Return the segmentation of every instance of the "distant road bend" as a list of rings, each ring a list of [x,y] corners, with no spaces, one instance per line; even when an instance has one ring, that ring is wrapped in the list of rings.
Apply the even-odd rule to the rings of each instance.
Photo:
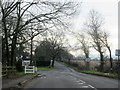
[[[99,76],[84,74],[76,71],[60,63],[56,62],[55,61],[55,66],[57,69],[58,70],[50,71],[39,71],[38,73],[42,74],[43,77],[38,77],[38,78],[33,80],[27,84],[26,85],[24,88],[87,88],[91,90],[99,90],[99,88],[118,88],[118,80],[108,78]]]

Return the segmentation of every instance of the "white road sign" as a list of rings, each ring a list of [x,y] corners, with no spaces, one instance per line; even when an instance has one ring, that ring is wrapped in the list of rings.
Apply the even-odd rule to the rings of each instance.
[[[92,59],[89,58],[84,59],[88,62]]]
[[[120,56],[120,49],[116,49],[115,54],[116,56]]]
[[[22,61],[22,66],[26,66],[30,65],[30,60],[26,60]]]

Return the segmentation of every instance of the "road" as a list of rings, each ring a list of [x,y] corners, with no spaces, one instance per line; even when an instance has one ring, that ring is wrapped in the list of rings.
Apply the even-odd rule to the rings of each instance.
[[[33,80],[27,84],[26,85],[24,88],[88,88],[90,90],[100,90],[97,88],[118,88],[118,80],[108,78],[99,76],[84,74],[76,71],[60,63],[56,62],[55,61],[55,66],[57,69],[58,70],[50,71],[39,71],[38,73],[42,74],[42,77],[38,77],[38,78]]]

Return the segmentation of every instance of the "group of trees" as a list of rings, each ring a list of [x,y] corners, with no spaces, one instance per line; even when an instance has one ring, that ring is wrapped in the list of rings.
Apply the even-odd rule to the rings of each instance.
[[[4,1],[0,1],[1,23],[0,24],[2,27],[2,50],[3,56],[2,61],[3,65],[11,66],[15,66],[16,60],[16,56],[18,53],[21,54],[23,54],[25,49],[26,43],[30,43],[31,47],[31,61],[32,59],[32,50],[33,40],[36,36],[41,34],[46,31],[49,31],[56,28],[59,29],[62,27],[65,27],[66,25],[67,24],[63,23],[68,18],[76,12],[76,7],[77,7],[76,3],[70,2],[71,1],[65,2],[49,1],[33,0],[29,2],[24,0],[25,1],[21,0],[6,1],[2,0]],[[21,49],[21,53],[20,52]]]
[[[104,19],[102,17],[97,11],[93,10],[92,9],[89,13],[89,16],[87,21],[84,25],[84,26],[86,33],[82,34],[81,33],[77,33],[76,37],[77,39],[81,44],[81,49],[84,53],[86,58],[89,58],[90,50],[88,50],[92,47],[93,48],[99,53],[100,57],[100,71],[103,71],[104,69],[104,55],[107,47],[109,54],[110,65],[110,69],[111,71],[113,67],[112,58],[110,44],[108,41],[109,36],[108,32],[105,32],[102,27],[104,23]],[[86,35],[87,33],[87,37]]]
[[[0,9],[1,21],[0,25],[2,28],[2,50],[3,56],[2,61],[3,65],[11,66],[15,66],[16,61],[16,57],[20,57],[22,55],[27,53],[24,52],[26,48],[25,46],[29,43],[31,48],[30,50],[31,52],[31,61],[32,63],[33,46],[34,38],[39,35],[45,35],[42,33],[46,32],[50,32],[50,33],[54,32],[55,28],[57,30],[65,29],[64,28],[62,28],[67,26],[66,22],[68,18],[76,13],[76,9],[78,5],[76,3],[68,1],[63,2],[51,1],[44,1],[34,0],[30,2],[19,0],[14,0],[10,2],[4,1],[0,1]],[[88,35],[90,36],[91,46],[87,46],[90,44],[88,38],[86,41],[86,36],[83,34],[77,32],[77,38],[81,44],[83,46],[80,48],[84,51],[86,58],[89,58],[89,52],[90,54],[89,48],[93,46],[95,50],[99,52],[101,64],[100,65],[100,71],[103,71],[104,63],[104,56],[105,48],[107,48],[109,52],[110,60],[110,67],[112,70],[112,62],[111,49],[108,40],[108,33],[102,30],[103,20],[98,12],[97,12],[93,10],[91,12],[90,10],[89,18],[85,24],[86,30]],[[41,48],[45,48],[48,52],[50,57],[53,61],[51,66],[54,66],[54,60],[59,57],[60,58],[64,57],[68,58],[73,56],[63,47],[63,43],[61,43],[62,38],[58,38],[62,36],[57,36],[57,38],[57,40],[55,35],[53,34],[54,37],[48,37],[44,39],[36,49]]]
[[[66,43],[66,40],[63,32],[56,31],[58,32],[54,33],[56,32],[50,32],[48,35],[47,32],[45,36],[44,34],[43,41],[40,42],[38,46],[35,50],[35,58],[39,60],[41,56],[42,57],[45,57],[47,61],[48,59],[49,61],[52,60],[52,62],[51,66],[54,67],[54,61],[56,60],[60,60],[60,62],[63,58],[64,60],[67,59],[68,60],[72,58],[73,56],[68,52],[67,47],[64,46],[64,43]]]

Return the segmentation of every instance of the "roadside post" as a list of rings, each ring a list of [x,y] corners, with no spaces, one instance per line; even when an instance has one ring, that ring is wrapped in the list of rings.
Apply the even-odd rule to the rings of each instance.
[[[52,64],[53,60],[50,61],[50,66],[52,66]]]

